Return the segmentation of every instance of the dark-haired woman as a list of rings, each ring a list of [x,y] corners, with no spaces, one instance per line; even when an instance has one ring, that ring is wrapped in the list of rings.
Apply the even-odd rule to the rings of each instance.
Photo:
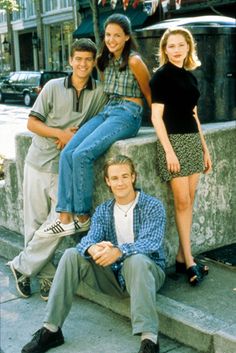
[[[211,159],[208,150],[202,131],[197,112],[197,102],[200,94],[197,85],[197,80],[190,71],[199,66],[200,62],[197,57],[194,40],[190,32],[186,29],[181,27],[167,29],[161,39],[159,48],[160,66],[152,78],[150,82],[152,97],[152,121],[159,139],[157,153],[158,159],[159,173],[162,181],[169,182],[174,196],[175,217],[179,238],[179,247],[176,259],[176,271],[187,273],[189,282],[192,286],[200,282],[208,272],[207,266],[197,264],[192,255],[190,235],[191,231],[194,199],[200,173],[208,173],[212,167]]]
[[[136,136],[141,124],[143,97],[151,107],[151,97],[149,83],[150,76],[147,68],[137,51],[136,44],[132,36],[130,20],[125,15],[119,14],[109,16],[105,23],[105,34],[101,52],[97,61],[98,68],[104,81],[104,90],[107,94],[109,99],[103,110],[81,127],[61,153],[59,171],[59,179],[58,202],[56,210],[60,215],[56,221],[40,232],[42,236],[55,235],[62,236],[73,234],[75,230],[80,231],[88,230],[90,222],[90,214],[92,203],[94,172],[94,163],[115,141]],[[86,64],[82,68],[78,62],[78,69],[86,71]]]

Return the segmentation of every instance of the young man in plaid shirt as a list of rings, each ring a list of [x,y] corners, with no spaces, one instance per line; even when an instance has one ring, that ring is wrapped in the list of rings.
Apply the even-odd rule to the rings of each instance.
[[[112,158],[106,162],[104,169],[104,179],[115,197],[98,206],[92,218],[91,228],[88,233],[75,248],[67,249],[60,261],[52,284],[44,320],[44,326],[35,333],[32,341],[23,347],[22,353],[30,353],[45,352],[49,349],[65,343],[61,328],[70,310],[74,296],[81,281],[101,292],[121,298],[130,297],[130,303],[132,330],[135,335],[141,335],[141,344],[139,353],[159,353],[158,328],[158,320],[156,308],[156,293],[164,283],[165,275],[165,259],[163,245],[166,215],[162,203],[157,199],[135,188],[136,174],[132,160],[125,156],[120,155]]]

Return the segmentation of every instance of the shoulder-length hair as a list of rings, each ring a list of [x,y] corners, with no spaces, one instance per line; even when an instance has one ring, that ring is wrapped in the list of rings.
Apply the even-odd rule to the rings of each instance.
[[[160,66],[161,66],[168,62],[168,57],[165,51],[167,44],[168,39],[170,35],[176,35],[178,34],[183,36],[189,46],[189,51],[184,61],[183,67],[188,70],[193,70],[201,65],[201,63],[199,59],[198,58],[196,50],[196,44],[193,37],[191,33],[188,29],[181,27],[171,27],[166,30],[162,36],[160,41],[159,48],[159,54],[158,52]]]
[[[138,47],[137,43],[132,34],[131,23],[128,17],[122,14],[117,13],[119,14],[113,14],[107,18],[107,19],[104,24],[104,30],[106,30],[106,27],[110,24],[116,24],[120,26],[123,30],[125,34],[129,36],[129,37],[128,41],[126,41],[122,54],[122,59],[119,70],[120,71],[126,70],[125,69],[128,64],[128,62],[131,51],[137,51]],[[109,60],[112,55],[109,51],[105,43],[105,40],[103,39],[100,52],[97,59],[97,65],[99,70],[103,72],[108,65],[109,64]]]

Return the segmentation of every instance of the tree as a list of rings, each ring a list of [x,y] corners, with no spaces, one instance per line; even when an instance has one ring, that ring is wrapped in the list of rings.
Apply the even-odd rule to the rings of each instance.
[[[7,11],[12,12],[18,10],[19,10],[19,5],[18,5],[16,0],[1,0],[0,5],[0,10],[9,10]]]
[[[15,70],[14,49],[12,45],[12,40],[13,36],[11,23],[11,19],[13,11],[18,11],[20,8],[20,6],[18,5],[16,0],[1,0],[0,3],[0,10],[4,10],[6,11],[7,25],[8,39],[11,45],[10,65],[10,70],[13,71]]]
[[[93,23],[93,27],[95,39],[95,41],[98,47],[100,46],[100,40],[99,23],[99,18],[98,5],[98,1],[96,0],[90,0],[90,6],[92,11]]]

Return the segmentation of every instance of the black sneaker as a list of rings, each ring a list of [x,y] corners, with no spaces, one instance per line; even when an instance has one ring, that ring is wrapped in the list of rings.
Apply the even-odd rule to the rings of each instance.
[[[22,297],[27,298],[31,296],[30,279],[31,278],[27,277],[16,270],[11,262],[8,263],[13,274],[16,282],[16,286],[17,290]]]
[[[48,299],[51,286],[52,282],[50,279],[46,278],[42,278],[39,280],[40,286],[40,295],[43,300],[47,301]]]
[[[60,327],[56,333],[52,332],[48,330],[44,327],[43,327],[33,334],[33,338],[30,342],[23,347],[21,353],[43,353],[50,349],[51,348],[56,347],[63,344],[64,342],[64,338],[61,330]]]
[[[159,342],[156,343],[158,344],[156,344],[150,340],[148,339],[144,339],[141,343],[140,349],[138,353],[159,353],[160,351]]]

